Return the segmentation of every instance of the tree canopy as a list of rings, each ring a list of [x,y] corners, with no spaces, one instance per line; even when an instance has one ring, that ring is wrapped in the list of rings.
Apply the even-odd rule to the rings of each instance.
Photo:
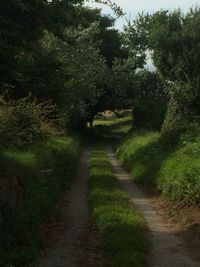
[[[125,48],[122,44],[120,33],[113,27],[114,23],[114,19],[109,16],[105,16],[101,14],[99,9],[92,9],[83,5],[83,1],[75,0],[68,1],[64,0],[58,1],[54,0],[50,1],[46,0],[28,1],[23,0],[17,1],[10,0],[8,1],[1,1],[0,8],[1,31],[0,32],[0,87],[1,93],[12,99],[18,99],[26,96],[30,94],[35,97],[40,101],[52,100],[58,107],[61,111],[66,113],[66,120],[75,125],[82,125],[93,116],[94,110],[98,113],[98,103],[103,95],[107,92],[106,86],[116,57],[123,59],[127,58],[127,52]],[[113,7],[117,13],[117,6],[111,3],[107,3]]]
[[[142,14],[132,23],[127,27],[126,32],[128,37],[127,39],[132,46],[137,47],[143,52],[149,50],[151,53],[154,64],[156,67],[157,71],[168,84],[170,91],[170,102],[165,122],[163,126],[163,136],[170,134],[176,136],[186,128],[189,122],[197,118],[200,113],[200,97],[199,69],[200,55],[199,48],[200,42],[199,38],[200,16],[200,10],[197,6],[196,8],[191,9],[185,14],[180,11],[182,10],[170,11],[159,11],[151,15],[147,14]]]
[[[168,99],[165,92],[168,91],[170,96],[170,103],[163,129],[170,128],[169,124],[174,125],[173,118],[169,120],[169,114],[173,114],[170,109],[180,113],[180,122],[182,116],[188,117],[188,120],[198,116],[200,111],[199,100],[200,90],[199,67],[200,61],[199,38],[200,12],[199,8],[192,9],[185,15],[180,10],[174,11],[160,11],[153,14],[142,14],[134,21],[126,26],[122,33],[114,28],[115,19],[109,16],[102,15],[100,10],[87,7],[82,0],[46,0],[28,1],[22,0],[16,1],[12,0],[6,1],[2,0],[0,4],[0,18],[1,22],[0,39],[0,92],[8,98],[17,99],[30,95],[40,101],[52,100],[56,104],[59,111],[66,114],[66,120],[72,127],[83,127],[87,121],[91,121],[97,113],[106,109],[112,110],[133,107],[135,111],[135,117],[144,116],[144,112],[136,113],[137,109],[151,110],[159,103],[163,105],[161,109],[164,113]],[[147,50],[151,54],[158,73],[141,72],[145,65]],[[114,9],[117,15],[122,15],[121,9],[111,1],[96,1],[110,5]],[[178,125],[177,129],[182,129],[186,125]],[[159,124],[163,123],[160,117]]]

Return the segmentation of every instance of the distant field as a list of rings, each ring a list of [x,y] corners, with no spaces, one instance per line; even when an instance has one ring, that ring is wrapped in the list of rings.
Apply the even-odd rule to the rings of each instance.
[[[116,118],[111,120],[107,120],[103,119],[104,120],[99,119],[94,121],[94,126],[100,134],[100,135],[105,137],[106,138],[112,138],[119,139],[121,138],[128,133],[131,129],[133,124],[133,120],[132,116],[125,116],[127,117],[120,118]]]
[[[94,122],[94,126],[99,125],[107,125],[109,126],[122,123],[131,121],[132,120],[132,116],[127,116],[122,118],[106,119],[108,120],[104,119],[95,119]]]

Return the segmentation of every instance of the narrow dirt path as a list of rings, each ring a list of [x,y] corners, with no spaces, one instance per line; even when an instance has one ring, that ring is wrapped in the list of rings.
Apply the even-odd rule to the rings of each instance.
[[[80,237],[84,230],[88,217],[88,192],[87,183],[86,179],[88,174],[87,163],[89,155],[89,151],[86,149],[81,158],[77,175],[75,182],[73,183],[68,195],[69,203],[65,208],[64,215],[64,221],[67,223],[64,227],[64,232],[61,239],[57,241],[47,254],[37,266],[40,267],[73,267],[77,266],[76,261],[77,263],[78,252],[77,252],[79,244]]]
[[[147,223],[150,233],[152,244],[152,248],[150,260],[150,266],[155,267],[200,267],[200,263],[194,261],[187,256],[183,244],[182,240],[174,233],[172,226],[163,221],[161,212],[152,201],[143,194],[134,184],[131,180],[131,178],[128,173],[124,171],[114,154],[110,148],[108,148],[107,151],[110,160],[113,166],[115,172],[121,186],[128,194],[132,202],[137,206],[139,210],[143,215]]]

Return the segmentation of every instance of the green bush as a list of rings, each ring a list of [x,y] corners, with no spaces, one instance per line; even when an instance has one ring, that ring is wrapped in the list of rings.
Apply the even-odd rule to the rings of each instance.
[[[23,147],[45,139],[53,132],[55,136],[55,125],[53,128],[53,122],[55,122],[55,107],[48,102],[44,103],[37,103],[35,100],[31,101],[30,97],[21,99],[17,101],[7,101],[2,97],[0,97],[0,143],[3,145],[7,145],[17,147]]]
[[[0,239],[0,267],[10,263],[15,266],[26,266],[36,258],[43,244],[43,240],[39,230],[39,227],[51,213],[61,193],[71,181],[75,174],[80,152],[80,143],[77,138],[63,137],[61,138],[55,138],[50,141],[35,146],[25,151],[14,149],[5,149],[1,152],[0,159],[0,169],[1,173],[0,186]]]
[[[185,132],[188,127],[189,115],[189,110],[181,109],[181,108],[176,100],[172,97],[169,103],[168,108],[163,125],[162,126],[160,139],[163,145],[167,146],[171,144],[175,144],[179,141],[181,134]]]

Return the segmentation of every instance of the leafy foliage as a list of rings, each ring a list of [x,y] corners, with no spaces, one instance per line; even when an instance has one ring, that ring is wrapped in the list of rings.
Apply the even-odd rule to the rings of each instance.
[[[80,28],[77,30],[69,29],[66,33],[67,37],[70,38],[73,43],[73,47],[66,44],[66,50],[65,58],[67,62],[69,79],[65,83],[65,90],[62,96],[63,105],[66,105],[69,116],[71,121],[75,126],[84,124],[88,121],[92,107],[96,104],[98,100],[101,96],[103,92],[102,81],[105,74],[107,68],[104,61],[103,57],[99,55],[98,43],[94,43],[94,35],[98,29],[95,24],[90,27],[86,29]]]
[[[199,64],[200,60],[199,47],[199,31],[200,11],[198,7],[197,7],[190,10],[187,14],[183,14],[180,10],[176,11],[159,11],[152,15],[147,15],[143,14],[139,16],[138,20],[133,23],[128,29],[129,37],[133,44],[139,47],[143,50],[150,49],[154,63],[158,71],[167,82],[171,84],[170,92],[171,100],[161,136],[162,140],[171,139],[173,135],[175,142],[185,127],[185,119],[189,122],[197,117],[200,111],[199,106]],[[175,109],[178,114],[174,115]]]
[[[154,129],[159,131],[164,120],[167,108],[168,98],[168,86],[157,73],[153,73],[145,70],[137,73],[136,78],[135,91],[135,95],[133,103],[133,110],[134,124],[137,126]]]
[[[72,16],[76,10],[74,5],[81,1],[74,0],[68,1],[64,0],[58,1],[39,0],[35,1],[31,0],[32,1],[21,0],[17,1],[13,0],[3,0],[0,4],[1,32],[0,30],[0,69],[1,83],[5,82],[12,85],[17,76],[21,76],[24,74],[18,70],[18,65],[22,57],[26,56],[28,59],[31,55],[33,50],[43,35],[45,29],[58,35],[62,33],[64,27],[72,24]]]
[[[122,45],[122,41],[119,32],[113,28],[114,19],[108,16],[102,16],[99,9],[91,9],[84,6],[82,1],[76,0],[46,1],[48,0],[29,1],[29,3],[23,0],[17,1],[8,0],[6,3],[2,2],[0,14],[2,25],[0,48],[0,57],[1,61],[0,66],[1,77],[0,81],[1,89],[1,93],[7,95],[13,99],[17,99],[25,97],[30,93],[40,101],[46,101],[50,100],[57,105],[58,110],[67,114],[66,122],[69,121],[69,127],[84,127],[87,121],[92,119],[102,105],[98,103],[103,95],[107,95],[114,86],[113,84],[106,90],[109,78],[108,69],[112,67],[115,57],[122,58],[128,57],[126,50]],[[115,4],[109,1],[103,3],[111,6],[118,14],[120,10]]]
[[[18,101],[6,101],[1,96],[0,101],[0,133],[1,145],[7,145],[17,147],[23,147],[34,144],[39,141],[47,139],[47,130],[45,133],[44,129],[47,128],[47,125],[52,125],[56,123],[55,108],[52,104],[48,103],[43,103],[37,104],[36,100],[32,101],[28,98],[21,99]],[[56,128],[56,126],[53,127]]]

